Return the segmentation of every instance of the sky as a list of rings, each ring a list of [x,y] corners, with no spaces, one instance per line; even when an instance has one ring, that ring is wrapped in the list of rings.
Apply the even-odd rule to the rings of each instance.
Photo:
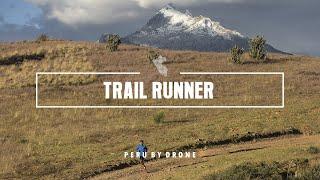
[[[141,27],[162,7],[169,3],[173,3],[177,7],[184,9],[188,9],[193,15],[201,15],[209,17],[213,20],[218,21],[225,27],[236,30],[249,37],[257,35],[262,35],[267,39],[268,43],[279,49],[287,52],[311,55],[320,56],[320,38],[319,34],[320,24],[320,0],[210,0],[116,0],[17,0],[1,0],[0,11],[0,41],[7,41],[28,40],[33,39],[41,33],[45,33],[52,37],[61,39],[82,40],[88,40],[92,41],[97,40],[102,33],[117,33],[123,36],[132,33]]]

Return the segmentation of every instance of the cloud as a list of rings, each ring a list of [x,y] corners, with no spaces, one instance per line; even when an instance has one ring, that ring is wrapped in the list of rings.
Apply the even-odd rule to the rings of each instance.
[[[227,3],[240,2],[244,0],[165,0],[161,1],[157,0],[133,0],[137,2],[140,7],[148,8],[153,7],[157,8],[169,3],[171,3],[183,6],[194,5],[199,5],[205,3]]]
[[[6,23],[5,22],[5,20],[3,16],[1,14],[0,17],[0,24]]]
[[[47,0],[26,0],[29,2],[41,8],[46,18],[51,19],[56,19],[68,25],[75,26],[85,24],[109,24],[121,20],[135,18],[139,15],[138,7],[135,1],[129,0],[119,0],[115,1],[111,0],[104,1],[98,0],[57,0],[53,1]]]
[[[200,1],[192,0],[166,0],[162,1],[156,0],[116,0],[118,1],[110,0],[54,0],[56,1],[48,0],[25,0],[41,8],[46,18],[51,19],[55,19],[65,24],[72,26],[76,26],[86,24],[109,24],[120,21],[126,20],[135,19],[144,15],[144,11],[147,9],[159,8],[164,5],[172,2],[172,3],[183,6],[194,5],[211,2],[229,3],[243,1],[241,0],[204,0]]]

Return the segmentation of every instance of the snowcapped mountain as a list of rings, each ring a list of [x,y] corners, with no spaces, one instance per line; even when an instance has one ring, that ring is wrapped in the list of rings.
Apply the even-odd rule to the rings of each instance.
[[[242,34],[234,30],[231,30],[224,27],[218,22],[214,21],[209,18],[201,16],[195,17],[187,10],[180,10],[176,8],[171,4],[169,4],[157,12],[141,29],[130,35],[122,39],[123,42],[133,44],[169,49],[180,50],[214,51],[228,51],[236,44],[245,49],[249,49],[248,38],[243,36]],[[281,52],[268,45],[267,45],[266,49],[270,52]]]
[[[208,35],[213,36],[213,37],[218,35],[223,37],[227,39],[229,39],[233,36],[238,36],[243,37],[239,32],[230,30],[225,28],[218,22],[213,21],[209,18],[201,16],[197,17],[193,17],[191,13],[187,10],[186,9],[185,13],[179,11],[171,5],[168,5],[164,8],[162,9],[157,13],[163,16],[169,20],[168,23],[163,26],[156,29],[154,30],[156,31],[165,33],[169,33],[177,31],[183,32],[187,32],[198,35]]]

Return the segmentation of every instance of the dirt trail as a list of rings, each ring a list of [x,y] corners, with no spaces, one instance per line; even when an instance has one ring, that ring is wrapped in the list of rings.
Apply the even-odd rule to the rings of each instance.
[[[229,154],[254,151],[262,149],[280,147],[292,145],[298,146],[313,143],[319,143],[320,135],[310,136],[299,135],[297,136],[289,136],[269,139],[257,141],[253,141],[244,143],[236,144],[231,144],[219,146],[207,149],[202,149],[197,151],[197,158],[193,159],[175,159],[171,158],[165,159],[166,158],[153,161],[146,163],[147,168],[148,172],[143,171],[140,165],[137,165],[120,170],[106,173],[97,176],[92,178],[92,179],[96,180],[101,179],[151,179],[155,178],[159,174],[164,173],[167,171],[171,171],[181,167],[190,166],[207,162],[210,157]]]

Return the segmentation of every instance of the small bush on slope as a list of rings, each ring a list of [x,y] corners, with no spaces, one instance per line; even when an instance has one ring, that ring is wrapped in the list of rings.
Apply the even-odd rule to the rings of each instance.
[[[249,51],[250,57],[251,57],[257,60],[265,60],[266,58],[266,51],[265,47],[266,41],[262,36],[257,36],[254,38],[249,40],[250,49]]]
[[[110,35],[107,42],[107,47],[110,51],[111,52],[117,51],[118,49],[118,47],[121,43],[120,36],[118,35]]]
[[[38,43],[42,42],[50,40],[49,39],[49,38],[46,34],[42,34],[38,36],[36,40],[36,42],[40,42]]]
[[[147,56],[148,60],[152,63],[153,60],[158,58],[160,56],[159,53],[153,50],[149,50]]]
[[[244,50],[239,48],[236,44],[230,51],[231,55],[231,62],[237,64],[241,64],[241,56],[244,52]]]
[[[282,163],[277,162],[269,163],[262,162],[260,163],[246,163],[234,166],[222,172],[217,174],[213,174],[205,177],[206,180],[256,180],[265,179],[269,180],[273,179],[278,180],[317,180],[320,176],[320,165],[318,165],[311,167],[309,161],[306,159],[297,159],[286,162]]]
[[[162,111],[160,112],[159,112],[155,115],[154,115],[153,119],[156,124],[159,124],[163,122],[165,117],[165,113]]]

